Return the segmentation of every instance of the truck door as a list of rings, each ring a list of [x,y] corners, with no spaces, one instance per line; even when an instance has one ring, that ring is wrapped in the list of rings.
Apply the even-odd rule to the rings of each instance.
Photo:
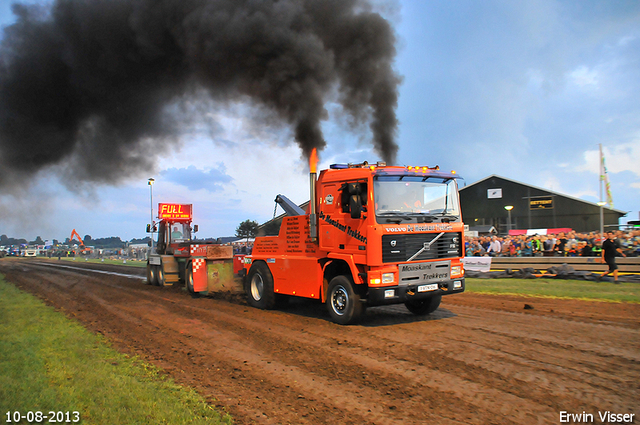
[[[365,180],[347,182],[340,184],[328,184],[323,187],[322,199],[320,211],[320,249],[329,249],[339,252],[366,255],[366,234],[367,200],[368,186]]]
[[[335,246],[337,228],[331,224],[336,218],[338,214],[341,214],[339,184],[335,183],[330,183],[322,186],[322,190],[319,209],[319,218],[318,222],[319,230],[319,248],[322,250],[333,250]]]

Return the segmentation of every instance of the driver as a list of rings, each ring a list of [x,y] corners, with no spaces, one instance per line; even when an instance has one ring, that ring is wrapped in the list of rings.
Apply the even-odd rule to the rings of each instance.
[[[178,239],[182,238],[183,234],[182,233],[179,229],[178,226],[174,226],[173,232],[171,234],[172,239]]]
[[[419,195],[416,191],[412,191],[410,197],[410,199],[405,200],[404,203],[403,203],[405,207],[411,211],[417,210],[421,210],[423,206]]]

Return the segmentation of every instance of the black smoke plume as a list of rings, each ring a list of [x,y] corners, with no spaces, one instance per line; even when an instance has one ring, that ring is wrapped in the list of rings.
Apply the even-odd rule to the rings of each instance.
[[[84,181],[114,182],[136,170],[153,168],[154,152],[161,152],[180,130],[180,120],[173,118],[167,106],[204,92],[213,102],[248,101],[270,111],[290,127],[304,154],[325,146],[320,124],[328,115],[324,105],[330,101],[339,101],[354,125],[370,124],[375,150],[390,163],[395,162],[397,121],[395,113],[400,77],[394,72],[395,34],[388,21],[375,12],[367,0],[57,0],[48,7],[13,4],[16,23],[5,28],[0,54],[0,184],[7,184],[11,175],[30,175],[53,165],[67,165],[74,177]]]

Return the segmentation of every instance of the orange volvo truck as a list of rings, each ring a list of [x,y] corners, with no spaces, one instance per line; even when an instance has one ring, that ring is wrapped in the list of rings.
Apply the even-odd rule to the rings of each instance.
[[[316,176],[315,150],[310,163],[311,201],[307,213],[280,194],[276,199],[286,211],[278,236],[257,237],[251,255],[245,257],[245,289],[250,305],[263,309],[274,309],[279,301],[294,296],[318,299],[325,303],[333,321],[340,324],[351,324],[358,321],[367,307],[403,303],[415,315],[428,315],[438,309],[442,296],[463,292],[465,287],[463,263],[464,231],[455,172],[442,172],[438,167],[388,166],[384,163],[334,164]]]

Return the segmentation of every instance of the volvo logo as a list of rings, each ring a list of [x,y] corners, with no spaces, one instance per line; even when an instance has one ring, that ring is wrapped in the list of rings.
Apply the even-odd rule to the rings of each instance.
[[[396,247],[397,243],[396,240],[392,240],[390,243],[390,244],[392,247]]]

